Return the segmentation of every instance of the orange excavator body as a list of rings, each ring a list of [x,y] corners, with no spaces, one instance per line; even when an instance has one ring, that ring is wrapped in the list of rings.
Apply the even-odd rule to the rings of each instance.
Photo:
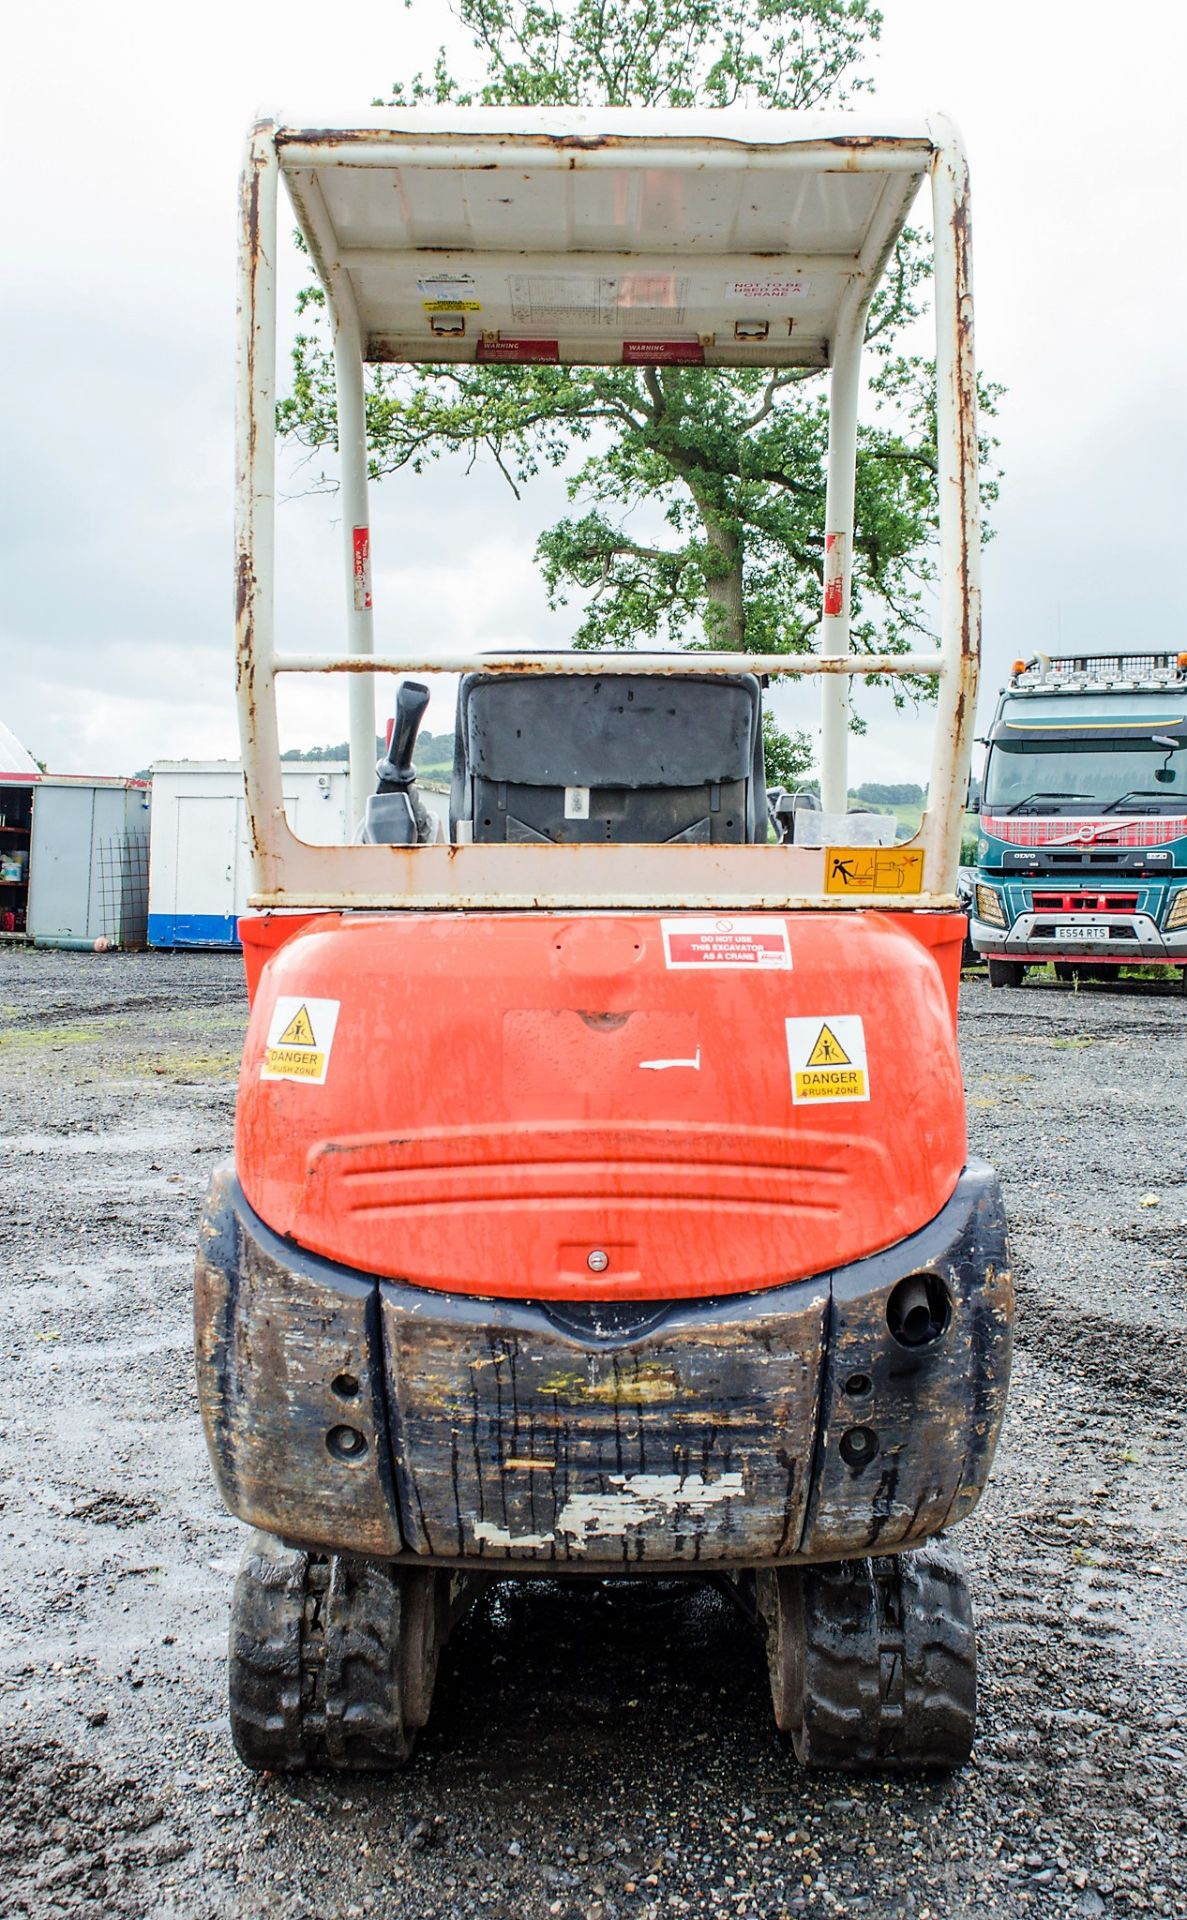
[[[750,1293],[843,1266],[904,1239],[930,1222],[950,1198],[965,1163],[966,1135],[954,1016],[963,920],[955,914],[860,913],[846,917],[843,972],[837,973],[836,913],[807,911],[790,916],[387,914],[241,921],[254,997],[239,1091],[235,1161],[246,1200],[274,1232],[344,1267],[453,1293],[547,1300],[668,1300]]]

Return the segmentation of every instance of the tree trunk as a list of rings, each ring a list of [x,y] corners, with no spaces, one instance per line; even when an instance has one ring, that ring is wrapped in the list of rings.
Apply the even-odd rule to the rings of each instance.
[[[735,524],[725,523],[717,517],[710,502],[693,489],[708,543],[719,564],[707,577],[706,637],[716,646],[733,651],[745,651],[745,612],[743,592],[743,541]]]

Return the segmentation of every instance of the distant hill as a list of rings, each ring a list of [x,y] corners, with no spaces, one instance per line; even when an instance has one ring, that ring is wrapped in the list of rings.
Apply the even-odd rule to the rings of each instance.
[[[425,771],[452,768],[454,741],[453,733],[437,735],[422,731],[418,738],[414,756],[415,764],[419,770]],[[344,741],[333,745],[288,750],[281,754],[282,761],[338,761],[349,760],[349,743]],[[376,760],[385,754],[385,740],[380,736],[376,737]]]

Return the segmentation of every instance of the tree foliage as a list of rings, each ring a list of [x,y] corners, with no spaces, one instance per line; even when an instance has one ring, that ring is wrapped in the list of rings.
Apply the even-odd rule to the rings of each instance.
[[[436,368],[370,369],[367,407],[372,476],[419,471],[446,454],[492,459],[518,496],[542,469],[566,467],[572,511],[540,536],[536,553],[553,607],[577,600],[572,641],[583,648],[693,644],[776,653],[810,649],[822,613],[827,406],[816,370],[454,365]],[[455,0],[453,10],[483,69],[471,84],[456,77],[443,49],[432,72],[393,85],[391,103],[808,107],[843,104],[872,85],[865,66],[879,36],[882,16],[865,0]],[[901,348],[901,332],[922,311],[928,267],[917,233],[904,234],[868,318],[877,417],[860,428],[852,590],[853,646],[874,651],[909,650],[925,630],[937,511],[934,368]],[[335,442],[333,367],[320,317],[321,291],[309,288],[300,302],[307,321],[295,347],[293,393],[280,407],[280,427],[315,453]],[[782,736],[794,758],[804,747]]]
[[[391,104],[584,105],[672,107],[745,105],[806,111],[827,102],[835,106],[873,85],[861,68],[881,29],[882,15],[866,0],[456,0],[452,10],[486,68],[482,79],[468,86],[451,73],[443,49],[431,74],[392,84]]]
[[[911,805],[922,805],[925,797],[924,787],[914,783],[865,783],[855,788],[855,797],[868,804],[882,806]]]

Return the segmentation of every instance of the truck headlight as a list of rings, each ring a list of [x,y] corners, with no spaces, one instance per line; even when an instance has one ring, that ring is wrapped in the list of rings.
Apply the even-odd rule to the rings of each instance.
[[[1008,925],[1000,898],[996,890],[991,887],[978,884],[975,891],[976,917],[984,923],[1004,928]]]
[[[1171,904],[1165,925],[1165,931],[1172,931],[1187,926],[1187,886],[1177,891]]]

